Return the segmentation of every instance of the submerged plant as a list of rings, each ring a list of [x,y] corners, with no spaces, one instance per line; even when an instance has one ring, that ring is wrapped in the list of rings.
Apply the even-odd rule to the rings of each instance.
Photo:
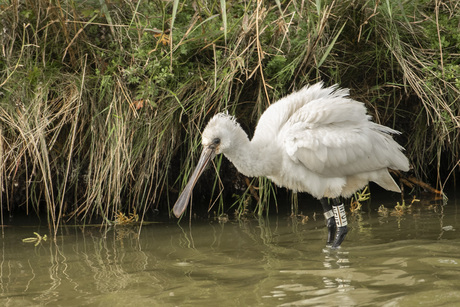
[[[131,214],[130,212],[128,216],[121,212],[118,212],[115,219],[114,224],[123,225],[125,225],[135,223],[139,221],[139,217],[135,210]]]
[[[354,196],[351,197],[350,204],[350,211],[353,213],[357,213],[361,211],[362,204],[360,203],[370,199],[370,192],[368,192],[368,186],[367,186],[361,191],[357,191]]]
[[[35,243],[34,247],[35,246],[38,246],[43,241],[47,241],[47,236],[46,234],[42,236],[39,234],[35,232],[34,233],[35,237],[26,238],[22,239],[22,242],[27,243]]]
[[[397,203],[392,210],[391,210],[387,208],[383,205],[380,206],[378,210],[379,215],[384,216],[392,215],[393,216],[402,216],[407,213],[412,213],[414,203],[419,202],[421,201],[414,196],[408,205],[403,198],[402,203],[398,202]]]

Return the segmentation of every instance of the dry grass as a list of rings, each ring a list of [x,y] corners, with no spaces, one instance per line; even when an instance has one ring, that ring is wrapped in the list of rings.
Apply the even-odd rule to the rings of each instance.
[[[383,2],[347,1],[277,1],[273,3],[258,1],[235,2],[221,1],[168,1],[134,2],[125,0],[113,1],[80,1],[53,2],[45,0],[23,2],[15,0],[0,4],[0,150],[1,160],[0,171],[2,212],[22,209],[46,214],[53,229],[72,216],[84,221],[99,217],[109,223],[121,212],[138,212],[141,221],[152,207],[167,211],[195,164],[200,145],[200,131],[210,116],[225,109],[237,115],[244,127],[251,131],[261,113],[278,98],[306,84],[320,80],[351,88],[353,96],[366,102],[376,120],[403,131],[405,138],[400,140],[407,149],[417,176],[429,180],[441,187],[458,173],[460,156],[460,93],[459,68],[458,6],[457,2],[425,1],[417,6],[397,0]],[[256,179],[258,190],[243,185],[242,191],[233,190],[235,177],[213,177],[203,181],[212,210],[225,212],[222,187],[237,193],[235,207],[247,212],[252,193],[258,196],[251,209],[261,214],[274,199],[275,189],[266,179]],[[220,171],[232,171],[226,160],[215,163]]]

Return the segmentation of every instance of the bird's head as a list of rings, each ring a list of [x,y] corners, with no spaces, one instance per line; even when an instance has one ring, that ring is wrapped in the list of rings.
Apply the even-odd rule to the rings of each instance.
[[[239,126],[234,117],[229,115],[226,113],[217,113],[209,122],[205,128],[202,134],[202,141],[203,149],[209,148],[213,150],[215,154],[225,153],[228,149],[232,147],[232,141],[234,137],[235,133]]]
[[[176,202],[173,209],[174,214],[178,217],[184,212],[187,206],[195,184],[207,165],[216,155],[216,154],[225,153],[235,145],[231,143],[235,138],[236,133],[240,130],[242,131],[238,123],[236,122],[234,117],[229,115],[226,113],[219,113],[211,119],[205,128],[202,134],[202,141],[203,149],[195,170],[191,176],[187,185]]]

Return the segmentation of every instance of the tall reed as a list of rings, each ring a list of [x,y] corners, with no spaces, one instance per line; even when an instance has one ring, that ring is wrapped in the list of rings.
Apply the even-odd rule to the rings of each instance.
[[[12,0],[0,3],[0,153],[2,157],[0,167],[2,213],[22,209],[46,214],[53,228],[72,217],[85,221],[100,217],[105,223],[113,223],[117,212],[148,214],[152,207],[166,212],[186,182],[200,151],[200,132],[210,117],[217,112],[227,110],[238,117],[244,128],[250,133],[265,109],[282,96],[307,84],[321,80],[351,88],[352,96],[365,102],[375,120],[403,131],[400,141],[406,148],[417,176],[441,186],[458,174],[460,153],[460,106],[458,6],[455,2],[435,1],[404,2],[400,0],[380,1],[194,1],[51,1],[47,0],[27,1]],[[249,184],[224,159],[216,162],[219,176],[211,169],[198,185],[214,211],[221,213],[229,210],[227,195],[236,195],[235,208],[268,211],[268,204],[275,201],[276,188],[267,180],[260,178]]]

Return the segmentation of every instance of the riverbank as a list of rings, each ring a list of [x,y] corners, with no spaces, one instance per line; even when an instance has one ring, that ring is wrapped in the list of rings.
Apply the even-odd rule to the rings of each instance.
[[[404,146],[413,168],[412,175],[439,189],[458,178],[460,154],[460,60],[459,11],[452,2],[423,1],[416,4],[394,1],[327,1],[249,2],[219,1],[148,1],[68,1],[61,4],[42,0],[29,2],[13,1],[0,5],[0,41],[2,45],[0,63],[0,181],[2,185],[1,201],[3,212],[19,209],[30,214],[47,211],[50,223],[57,227],[63,218],[77,217],[88,221],[93,217],[113,220],[120,211],[127,216],[135,212],[141,218],[152,210],[169,210],[195,164],[200,150],[200,131],[210,117],[218,111],[227,110],[238,117],[245,130],[252,131],[258,118],[269,104],[304,85],[321,81],[350,88],[352,97],[365,103],[374,120],[403,132],[396,140]],[[207,199],[215,199],[225,210],[220,194],[232,198],[241,209],[252,198],[250,186],[262,187],[250,210],[258,210],[256,204],[270,203],[275,189],[268,180],[256,178],[248,183],[223,158],[215,165],[227,175],[222,183],[211,169],[196,189]]]

